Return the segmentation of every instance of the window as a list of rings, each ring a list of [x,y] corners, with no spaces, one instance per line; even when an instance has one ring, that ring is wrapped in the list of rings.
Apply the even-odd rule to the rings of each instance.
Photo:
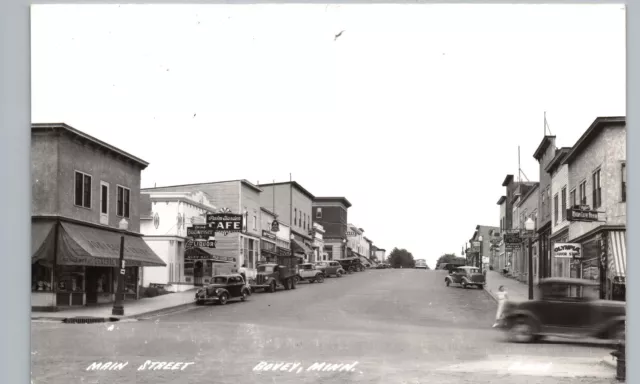
[[[554,197],[554,201],[553,203],[554,207],[553,208],[554,212],[553,219],[556,224],[558,223],[559,216],[558,215],[559,204],[558,201],[558,195],[557,193]]]
[[[550,203],[551,205],[551,200],[550,187],[547,187],[546,192],[546,199],[548,202],[546,215],[549,216],[551,213],[551,208]]]
[[[100,206],[100,211],[101,215],[108,215],[109,203],[109,184],[105,182],[101,182]]]
[[[579,186],[579,202],[577,202],[581,205],[586,205],[587,201],[586,194],[586,180],[582,182],[581,182]]]
[[[254,215],[253,218],[253,229],[256,230],[257,230],[257,216]]]
[[[303,224],[303,229],[306,229],[307,228],[306,213],[303,213],[303,219],[304,217],[303,221],[304,219]]]
[[[622,163],[621,166],[621,198],[622,202],[626,202],[626,163]]]
[[[577,205],[576,196],[576,192],[575,187],[570,193],[570,203],[571,207]]]
[[[294,225],[297,223],[298,219],[298,213],[296,208],[294,208],[294,222],[291,224]]]
[[[91,185],[92,179],[91,175],[76,171],[75,174],[75,205],[86,208],[91,208]]]
[[[562,221],[565,221],[566,219],[566,202],[567,204],[566,197],[567,199],[566,192],[566,187],[563,187],[561,191],[561,215]]]
[[[602,206],[601,186],[601,180],[600,178],[601,174],[601,170],[599,169],[593,173],[592,178],[593,183],[592,184],[592,190],[593,208],[596,209]]]
[[[316,219],[322,219],[322,208],[317,208],[316,213]]]
[[[121,186],[117,186],[117,210],[116,214],[120,217],[129,218],[130,216],[130,189]]]

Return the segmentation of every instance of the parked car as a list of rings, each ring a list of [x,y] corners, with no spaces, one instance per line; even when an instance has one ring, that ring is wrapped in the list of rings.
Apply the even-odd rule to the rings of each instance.
[[[336,277],[340,277],[346,273],[342,266],[339,262],[335,261],[324,261],[316,263],[316,268],[321,271],[322,271],[325,277],[335,276]]]
[[[317,282],[321,283],[324,282],[324,274],[322,270],[316,268],[316,266],[312,263],[304,263],[299,266],[298,270],[299,274],[299,279],[302,281],[308,281],[311,283]]]
[[[509,340],[517,342],[529,342],[536,341],[546,336],[552,336],[574,338],[592,337],[617,341],[624,341],[626,334],[626,301],[601,300],[599,294],[599,283],[589,280],[570,278],[546,278],[539,281],[533,300],[518,302],[506,301],[502,319],[498,323],[498,327],[508,332]]]
[[[480,272],[479,268],[470,266],[463,266],[455,269],[451,272],[445,278],[445,282],[446,286],[450,286],[450,284],[460,284],[464,288],[472,286],[479,288],[483,288],[486,283],[484,274]]]
[[[244,302],[251,293],[249,288],[245,283],[241,275],[237,274],[229,274],[227,275],[217,275],[212,278],[210,284],[198,290],[195,295],[196,304],[202,305],[208,302],[216,302],[224,306],[229,300],[238,298]]]

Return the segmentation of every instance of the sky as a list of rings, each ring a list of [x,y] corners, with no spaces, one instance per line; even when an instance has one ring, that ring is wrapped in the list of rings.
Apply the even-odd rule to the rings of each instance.
[[[625,116],[625,11],[622,5],[222,5],[32,5],[32,122],[63,122],[151,163],[142,174],[142,188],[147,187],[242,179],[257,183],[289,181],[289,175],[316,196],[344,196],[353,204],[348,213],[349,221],[365,230],[365,236],[387,251],[403,247],[433,267],[440,254],[459,253],[478,225],[499,226],[499,197],[505,193],[501,184],[507,174],[518,175],[518,146],[522,171],[530,181],[539,181],[539,165],[532,156],[544,136],[544,113],[558,146],[572,146],[597,116]]]

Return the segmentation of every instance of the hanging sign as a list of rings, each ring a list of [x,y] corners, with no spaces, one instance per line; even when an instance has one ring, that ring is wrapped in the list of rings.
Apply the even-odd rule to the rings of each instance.
[[[564,258],[577,259],[582,258],[582,248],[581,244],[575,243],[556,243],[553,249],[555,259],[556,258]]]
[[[215,236],[215,229],[210,228],[206,225],[193,225],[187,228],[187,236],[192,238],[207,239]]]
[[[522,240],[520,236],[520,232],[517,230],[511,230],[504,233],[503,238],[505,248],[509,249],[520,248],[522,243]]]
[[[272,232],[276,233],[280,231],[280,227],[278,221],[274,220],[271,225],[271,232]]]
[[[582,205],[578,206],[574,206],[571,208],[567,209],[567,221],[582,221],[589,222],[598,221],[598,212],[594,210],[590,209],[589,205]]]
[[[219,213],[217,214],[207,214],[206,218],[207,226],[212,229],[216,232],[221,232],[224,234],[238,232],[242,232],[243,227],[244,223],[244,215],[239,214],[223,213]]]

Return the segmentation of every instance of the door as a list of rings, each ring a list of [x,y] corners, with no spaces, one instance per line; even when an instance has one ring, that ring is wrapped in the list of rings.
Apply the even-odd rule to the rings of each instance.
[[[203,277],[204,269],[203,262],[201,261],[196,261],[194,264],[194,285],[197,286],[202,286],[203,284]]]
[[[229,281],[228,289],[232,297],[237,297],[241,295],[241,288],[243,287],[244,283],[241,277],[231,277],[230,276]]]
[[[551,333],[558,333],[570,335],[581,334],[590,331],[591,315],[591,306],[589,301],[583,298],[579,287],[565,284],[555,284],[547,288],[545,294],[545,298],[540,304],[541,307],[539,312],[541,317],[545,331]],[[571,294],[577,290],[577,295]]]
[[[97,304],[98,302],[99,280],[98,282],[101,273],[100,268],[88,267],[90,268],[86,268],[86,304],[88,305]]]

